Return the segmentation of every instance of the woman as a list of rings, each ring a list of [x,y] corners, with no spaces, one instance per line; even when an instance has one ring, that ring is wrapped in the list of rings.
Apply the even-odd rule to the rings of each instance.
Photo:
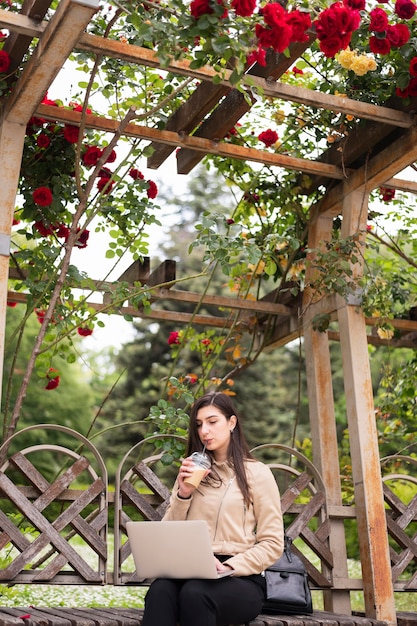
[[[187,454],[181,465],[164,520],[186,520],[205,519],[208,524],[218,573],[228,571],[232,575],[216,580],[192,579],[188,580],[158,579],[152,583],[146,596],[142,626],[223,626],[248,622],[261,612],[265,591],[263,571],[282,555],[283,547],[283,524],[278,487],[269,468],[252,457],[242,431],[239,417],[229,396],[222,393],[209,393],[197,400],[191,409]],[[192,462],[189,456],[193,451],[202,450],[204,445],[212,460],[211,469],[197,489],[183,481],[192,474]]]

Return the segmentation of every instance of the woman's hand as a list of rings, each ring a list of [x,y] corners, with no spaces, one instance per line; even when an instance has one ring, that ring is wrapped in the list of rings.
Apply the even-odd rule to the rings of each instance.
[[[178,477],[178,483],[179,487],[178,492],[179,497],[184,499],[189,498],[195,489],[196,488],[192,485],[184,482],[184,480],[192,475],[194,464],[190,456],[183,460],[179,470]],[[210,468],[206,472],[204,477],[210,473]]]
[[[186,483],[184,483],[185,478],[190,477],[192,473],[193,463],[190,456],[183,460],[179,470],[178,477],[178,486],[179,484],[178,494],[180,498],[189,498],[195,489],[194,486]]]
[[[233,568],[225,563],[223,563],[216,557],[214,557],[216,566],[216,569],[218,573],[229,572],[229,571],[232,572],[233,570]]]

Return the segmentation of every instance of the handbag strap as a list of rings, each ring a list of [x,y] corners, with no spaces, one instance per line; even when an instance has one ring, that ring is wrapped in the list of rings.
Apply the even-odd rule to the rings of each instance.
[[[292,543],[292,539],[289,535],[285,534],[284,535],[284,551],[289,562],[292,562],[292,554],[291,549]]]

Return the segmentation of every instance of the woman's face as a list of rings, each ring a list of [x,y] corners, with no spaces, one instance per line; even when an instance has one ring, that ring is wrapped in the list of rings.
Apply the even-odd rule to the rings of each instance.
[[[197,414],[196,421],[197,431],[201,442],[206,445],[207,450],[213,453],[214,457],[217,461],[222,461],[227,459],[227,453],[232,430],[236,424],[236,417],[232,415],[229,421],[222,412],[214,405],[211,405],[200,408]]]

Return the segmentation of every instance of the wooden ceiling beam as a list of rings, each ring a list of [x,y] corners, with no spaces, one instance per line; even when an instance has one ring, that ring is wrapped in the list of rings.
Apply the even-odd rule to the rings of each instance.
[[[407,130],[402,136],[376,155],[362,168],[353,172],[347,180],[331,189],[327,193],[311,211],[312,219],[315,211],[321,214],[328,214],[335,217],[341,213],[341,199],[346,195],[362,188],[364,193],[369,193],[374,189],[385,185],[386,181],[390,180],[417,160],[417,128],[413,127]]]
[[[315,174],[320,174],[340,180],[346,175],[338,167],[286,155],[242,146],[214,141],[208,139],[190,136],[180,133],[141,126],[130,122],[126,127],[124,135],[138,139],[160,142],[181,147],[189,147],[206,154],[211,154],[240,160],[249,161]],[[67,109],[40,104],[35,113],[43,118],[58,122],[80,125],[82,116],[80,112]],[[113,133],[117,131],[119,124],[117,120],[91,115],[86,115],[85,120],[86,127]]]
[[[334,96],[305,88],[297,87],[282,83],[275,83],[273,79],[245,75],[242,80],[250,92],[254,88],[264,95],[288,101],[296,102],[317,108],[322,108],[353,115],[359,118],[374,120],[396,126],[410,128],[415,122],[414,115],[386,107],[353,100],[344,96]],[[219,80],[218,84],[233,88],[233,84],[229,80],[231,74],[230,70],[225,69],[222,78],[211,66],[206,66],[196,69],[191,69],[189,62],[185,60],[177,61],[171,60],[166,67],[161,68],[157,54],[150,50],[131,45],[120,41],[105,39],[95,35],[83,34],[75,48],[93,53],[118,58],[127,62],[134,63],[168,71],[185,76],[190,76],[198,80]]]
[[[218,140],[223,139],[243,116],[251,109],[256,100],[250,92],[245,95],[237,89],[231,89],[222,101],[213,111],[210,116],[201,123],[193,135]],[[311,35],[307,41],[294,43],[289,46],[288,55],[274,53],[272,49],[267,51],[266,65],[262,66],[257,63],[248,70],[247,75],[263,78],[269,81],[278,80],[311,44],[315,37]],[[196,151],[182,148],[177,155],[177,169],[179,174],[187,174],[202,160],[202,155]]]
[[[1,119],[6,119],[12,123],[26,125],[51,84],[59,72],[62,66],[69,56],[78,40],[93,16],[99,8],[99,0],[61,0],[54,14],[44,30],[34,51],[25,65],[23,70],[15,84],[11,93],[5,101],[1,114]]]

